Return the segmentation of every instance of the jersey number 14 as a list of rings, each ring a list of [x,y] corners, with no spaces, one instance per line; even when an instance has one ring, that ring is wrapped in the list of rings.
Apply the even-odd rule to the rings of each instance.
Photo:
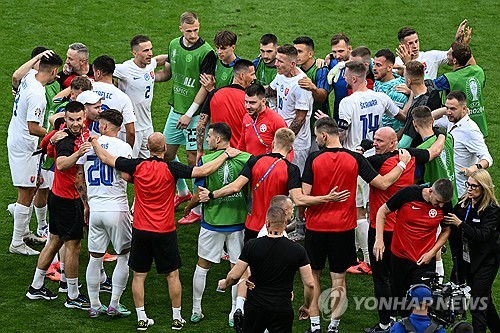
[[[378,115],[373,116],[373,112],[368,114],[362,115],[360,117],[360,121],[362,122],[363,128],[363,134],[362,139],[366,139],[369,132],[372,132],[372,136],[379,127],[379,122],[380,116]]]

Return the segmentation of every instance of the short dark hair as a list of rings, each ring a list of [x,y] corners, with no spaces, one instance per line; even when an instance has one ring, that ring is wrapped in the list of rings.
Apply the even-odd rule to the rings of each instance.
[[[88,77],[84,76],[76,76],[71,82],[70,89],[76,90],[80,90],[81,89],[83,91],[92,90],[92,83]]]
[[[339,129],[336,121],[333,119],[329,117],[323,117],[315,121],[315,128],[317,132],[324,132],[328,134],[329,135],[339,135]]]
[[[281,45],[283,46],[278,47],[277,52],[285,55],[290,58],[292,58],[296,59],[298,53],[296,48],[292,45],[288,44]]]
[[[448,100],[456,99],[460,104],[465,104],[466,102],[466,97],[465,93],[459,90],[453,90],[455,91],[451,91],[446,97],[447,101]]]
[[[261,84],[255,83],[254,83],[245,89],[245,94],[250,97],[256,96],[259,98],[264,98],[266,95],[265,89]]]
[[[93,62],[93,66],[95,70],[100,70],[103,74],[107,75],[111,75],[114,73],[115,67],[115,62],[113,58],[107,55],[101,55],[96,58]]]
[[[350,40],[347,35],[344,34],[344,33],[340,33],[335,35],[331,38],[330,44],[331,46],[336,45],[341,41],[344,41],[347,46],[351,45],[350,44]]]
[[[228,124],[227,124],[223,122],[219,122],[217,123],[213,123],[208,126],[208,129],[212,129],[218,136],[220,136],[223,141],[228,142],[231,140],[232,133],[231,129]]]
[[[236,61],[233,67],[233,73],[240,73],[244,71],[247,71],[249,68],[254,66],[252,61],[245,59],[240,59]]]
[[[389,49],[382,49],[378,51],[377,51],[375,55],[376,59],[378,57],[383,57],[392,64],[395,64],[395,56],[393,52]]]
[[[362,78],[362,77],[366,77],[367,69],[367,68],[363,62],[355,61],[350,61],[345,64],[346,68],[350,70],[355,76]]]
[[[465,66],[468,62],[472,56],[472,54],[470,48],[468,44],[457,42],[455,42],[451,44],[452,53],[451,51],[451,53],[452,57],[457,60],[458,65],[463,66]]]
[[[235,45],[237,41],[237,36],[234,32],[226,30],[224,30],[217,33],[214,38],[214,42],[216,46],[218,46],[222,47]]]
[[[368,64],[371,60],[371,52],[367,47],[363,46],[359,46],[352,51],[351,54],[352,57],[360,57],[362,58],[364,62],[368,62]]]
[[[102,119],[107,121],[117,127],[121,127],[121,126],[123,122],[123,117],[122,113],[115,109],[108,109],[100,112],[98,117],[100,121]]]
[[[284,224],[286,220],[286,215],[283,208],[282,208],[278,206],[270,206],[267,211],[266,214],[266,219],[271,225],[275,225]]]
[[[302,36],[295,38],[293,41],[294,44],[303,44],[307,46],[312,50],[314,51],[315,44],[314,43],[313,39],[307,36]]]
[[[260,39],[260,44],[265,45],[271,44],[278,45],[278,38],[273,34],[264,34]]]
[[[135,35],[130,42],[131,49],[133,49],[139,45],[140,44],[145,42],[149,42],[150,40],[150,38],[146,35]]]
[[[400,29],[398,33],[398,39],[400,43],[403,42],[404,38],[417,33],[413,28],[409,27],[404,27]]]
[[[70,113],[76,113],[82,111],[84,111],[85,107],[83,106],[85,105],[80,102],[76,101],[72,101],[65,105],[65,112]]]
[[[448,202],[452,199],[453,193],[453,185],[452,183],[449,179],[445,178],[441,178],[443,179],[439,179],[433,183],[432,187],[435,192],[439,195],[440,195],[444,202]]]
[[[432,115],[431,110],[428,106],[424,105],[420,106],[416,106],[412,111],[413,119],[417,124],[418,125],[422,127],[427,127],[432,126],[432,122],[433,118]]]
[[[54,53],[53,54],[41,58],[40,61],[39,66],[39,70],[42,71],[47,72],[53,70],[54,68],[58,68],[63,64],[63,60],[62,59],[58,54]]]
[[[40,54],[45,51],[50,49],[43,46],[38,46],[34,48],[31,53],[31,58],[33,58],[39,54]]]

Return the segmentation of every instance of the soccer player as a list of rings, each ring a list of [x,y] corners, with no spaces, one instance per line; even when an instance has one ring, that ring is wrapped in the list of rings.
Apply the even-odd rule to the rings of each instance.
[[[59,55],[53,54],[48,57],[40,57],[38,71],[32,70],[22,79],[14,100],[13,113],[9,124],[7,142],[9,162],[13,185],[17,187],[18,195],[14,211],[14,229],[11,243],[8,252],[27,255],[38,255],[38,251],[34,250],[25,244],[23,237],[29,224],[30,208],[37,184],[39,156],[33,154],[36,150],[39,138],[43,138],[47,134],[46,129],[42,127],[46,105],[45,91],[44,86],[56,79],[58,69],[62,64],[62,60]]]
[[[278,38],[273,34],[264,34],[260,39],[260,54],[253,62],[256,72],[256,83],[260,84],[266,88],[272,82],[275,77],[277,73],[276,65],[275,63],[278,45]],[[276,100],[275,96],[270,96],[266,95],[266,101],[271,109],[275,110],[276,106]]]
[[[83,164],[88,196],[88,204],[90,209],[89,222],[88,248],[90,257],[86,273],[87,288],[90,301],[89,317],[94,318],[106,313],[111,316],[125,317],[132,313],[118,302],[127,283],[129,273],[127,264],[130,250],[132,233],[127,194],[127,185],[120,172],[102,163],[92,151],[91,151],[78,160],[77,164]],[[102,111],[99,115],[99,124],[101,136],[97,139],[98,143],[112,155],[130,158],[132,154],[132,149],[128,144],[117,138],[123,121],[123,115],[117,110],[109,109]],[[103,259],[110,241],[118,256],[112,279],[112,290],[111,301],[108,307],[102,305],[99,296]]]
[[[349,61],[354,61],[363,63],[367,69],[365,78],[366,80],[366,85],[368,89],[373,89],[374,83],[375,82],[374,75],[372,71],[372,65],[371,52],[366,46],[360,46],[351,51],[349,58]],[[351,95],[353,91],[352,88],[348,86],[348,95]]]
[[[199,322],[204,316],[202,310],[201,303],[206,283],[206,278],[208,271],[213,263],[219,263],[225,245],[232,268],[235,264],[243,246],[244,226],[248,208],[246,199],[248,191],[248,186],[234,195],[223,199],[219,198],[203,204],[203,211],[200,231],[198,239],[198,260],[193,277],[193,305],[191,322]],[[251,155],[247,153],[241,153],[237,156],[228,160],[214,173],[202,179],[197,179],[196,184],[212,191],[219,189],[236,179]],[[231,128],[225,123],[218,122],[209,125],[207,139],[208,147],[213,153],[201,157],[200,166],[218,157],[229,147],[232,134]],[[229,325],[233,326],[233,315],[236,309],[237,285],[232,288],[232,307],[229,316]],[[197,192],[185,209],[185,214],[189,212],[191,208],[199,203],[199,193]]]
[[[230,85],[233,80],[233,67],[240,58],[234,53],[237,40],[237,36],[234,32],[226,30],[218,32],[214,38],[214,43],[216,47],[217,58],[215,70],[215,77],[208,75],[202,74],[200,78],[207,91],[209,92],[215,89]]]
[[[156,79],[155,68],[166,65],[166,55],[160,55],[153,57],[153,48],[152,43],[148,36],[142,35],[135,35],[130,42],[133,58],[124,62],[123,64],[116,64],[113,74],[118,80],[118,88],[128,95],[131,101],[136,118],[134,125],[135,133],[135,142],[133,146],[133,158],[139,157],[144,158],[150,157],[146,146],[149,135],[153,133],[153,127],[151,111],[151,105],[153,97],[154,83]],[[166,81],[166,77],[161,79]]]
[[[131,100],[128,95],[122,91],[113,84],[113,74],[115,70],[115,61],[110,56],[103,55],[96,58],[93,63],[94,78],[93,91],[102,97],[102,109],[104,110],[112,108],[121,112],[124,118],[122,128],[120,131],[119,138],[128,143],[133,149],[135,141],[135,126],[136,118]]]
[[[243,118],[243,124],[241,137],[238,145],[238,149],[249,153],[255,156],[270,153],[272,149],[272,144],[276,131],[281,128],[286,128],[287,126],[283,118],[277,113],[266,106],[266,97],[265,88],[259,84],[253,84],[245,90],[245,107],[247,112]]]
[[[267,210],[265,222],[268,230],[267,236],[252,240],[246,243],[236,264],[228,274],[226,278],[219,281],[219,288],[223,290],[236,284],[249,266],[252,273],[251,278],[256,287],[248,292],[248,300],[245,305],[246,319],[243,326],[243,332],[262,332],[267,329],[271,332],[291,332],[292,328],[294,315],[291,302],[295,272],[299,271],[304,288],[304,302],[299,311],[299,319],[306,319],[313,298],[314,286],[310,263],[304,248],[283,236],[286,228],[286,214],[282,208],[273,205]]]
[[[445,135],[441,133],[429,149],[425,150],[412,148],[408,148],[408,152],[413,156],[403,173],[395,183],[385,190],[381,190],[371,186],[369,199],[370,205],[370,227],[368,233],[368,248],[373,279],[375,296],[378,300],[389,299],[392,295],[390,285],[390,278],[392,273],[390,269],[391,254],[390,250],[395,220],[395,213],[388,214],[384,229],[384,242],[386,246],[382,260],[376,261],[373,252],[373,248],[375,240],[376,228],[376,215],[379,208],[384,204],[400,189],[414,184],[414,175],[416,165],[426,163],[439,156],[444,145]],[[373,145],[376,155],[369,156],[367,159],[377,172],[382,175],[387,174],[398,163],[397,138],[396,132],[391,127],[382,127],[375,131]],[[382,333],[388,330],[390,326],[391,320],[395,320],[396,313],[385,308],[378,308],[379,322],[372,327],[365,329],[365,333]]]
[[[345,304],[346,296],[345,292],[346,284],[345,278],[347,269],[356,262],[355,237],[356,219],[355,199],[352,195],[347,200],[339,202],[329,202],[306,208],[306,228],[305,245],[311,264],[315,281],[315,295],[310,309],[311,325],[308,332],[320,332],[319,308],[318,301],[320,294],[320,276],[328,257],[333,290],[343,290],[339,299],[335,301],[330,324],[328,328],[329,332],[337,332],[340,319],[341,305]],[[371,166],[361,154],[341,147],[339,136],[339,130],[335,121],[327,116],[316,120],[315,129],[318,145],[321,150],[313,153],[308,157],[302,179],[302,189],[305,195],[320,196],[329,192],[331,188],[350,193],[355,193],[357,185],[357,175],[361,176],[365,181],[380,189],[386,189],[395,182],[402,173],[411,157],[406,151],[400,152],[400,161],[390,172],[383,176],[379,175]]]
[[[76,76],[80,76],[85,75],[90,78],[93,78],[93,71],[92,66],[89,62],[89,52],[87,46],[82,43],[74,43],[69,45],[67,53],[67,57],[64,66],[63,71],[59,72],[57,81],[60,85],[60,89],[64,89],[70,86],[72,81]]]
[[[441,98],[438,91],[431,85],[427,85],[424,79],[424,65],[416,60],[413,60],[405,64],[404,76],[407,86],[411,92],[409,99],[411,104],[410,105],[407,114],[407,118],[402,133],[400,132],[398,148],[416,147],[423,142],[413,126],[413,111],[416,107],[424,105],[429,107],[432,111],[441,107]]]
[[[391,261],[391,271],[399,274],[391,274],[391,289],[394,297],[402,299],[411,285],[421,283],[426,273],[435,271],[436,262],[435,255],[445,243],[450,233],[450,227],[443,224],[441,232],[436,241],[436,232],[445,215],[452,211],[451,200],[453,193],[453,183],[448,179],[439,179],[430,187],[415,185],[409,186],[400,190],[385,204],[378,210],[376,220],[376,237],[373,251],[376,260],[382,260],[385,247],[383,233],[386,217],[392,212],[396,212],[396,217],[391,247],[392,256]],[[406,316],[409,312],[398,309],[401,315]]]
[[[186,151],[188,164],[193,167],[196,163],[196,127],[200,116],[195,114],[204,101],[208,92],[200,83],[200,74],[215,75],[216,56],[211,46],[198,36],[200,25],[197,14],[190,12],[184,12],[180,17],[180,29],[182,36],[174,39],[169,43],[168,59],[173,80],[172,91],[169,102],[171,108],[164,129],[164,133],[168,147],[166,154],[167,160],[179,160],[176,156],[178,148],[180,144],[186,145]],[[181,203],[191,199],[192,195],[188,190],[184,179],[180,179],[177,187],[179,192],[175,199],[175,208]],[[196,213],[201,215],[201,208],[196,208]],[[168,67],[162,72],[168,72]]]
[[[373,70],[375,81],[373,90],[377,92],[382,92],[388,95],[396,105],[401,109],[403,109],[408,100],[408,96],[403,93],[396,90],[396,86],[400,84],[405,84],[404,77],[397,75],[396,77],[393,72],[393,68],[395,61],[395,55],[390,49],[380,49],[375,55],[373,62]],[[396,132],[404,126],[404,123],[388,116],[384,114],[382,117],[382,125],[392,127]]]
[[[278,73],[269,86],[276,94],[278,103],[276,111],[281,115],[289,127],[295,134],[295,140],[293,145],[294,155],[293,163],[299,167],[302,174],[304,166],[311,144],[311,139],[310,120],[312,112],[313,97],[311,92],[300,87],[298,81],[307,76],[301,69],[297,67],[297,49],[288,43],[278,48],[276,58],[276,65]]]
[[[453,71],[446,73],[442,75],[433,82],[437,90],[443,90],[447,93],[454,90],[462,91],[467,97],[467,107],[470,113],[470,118],[477,123],[485,138],[488,136],[488,130],[484,108],[484,97],[485,75],[483,69],[479,66],[475,64],[470,64],[472,57],[471,51],[469,45],[464,43],[454,42],[447,54],[448,64],[453,67]]]
[[[137,330],[144,330],[154,324],[154,320],[147,317],[144,307],[144,283],[151,266],[153,260],[155,260],[157,273],[164,275],[168,283],[173,315],[172,329],[179,330],[183,328],[185,321],[181,315],[181,298],[182,288],[179,276],[179,269],[181,265],[181,259],[178,251],[176,230],[174,216],[174,206],[175,184],[178,178],[206,177],[214,172],[229,158],[236,156],[238,151],[232,148],[228,149],[214,160],[199,167],[191,167],[175,162],[166,162],[165,157],[167,146],[163,133],[155,132],[148,137],[148,146],[151,157],[147,159],[131,159],[113,156],[100,146],[96,139],[92,141],[92,146],[96,154],[103,163],[119,171],[127,173],[132,177],[134,185],[135,201],[134,218],[129,266],[134,272],[132,290],[138,319]]]
[[[64,261],[68,295],[64,304],[66,308],[76,308],[88,311],[91,306],[87,296],[79,293],[78,274],[78,262],[83,234],[84,219],[88,219],[88,209],[87,196],[84,183],[83,166],[75,164],[79,158],[89,151],[91,147],[87,141],[88,135],[84,125],[84,105],[75,101],[67,104],[65,108],[66,136],[56,143],[56,167],[53,186],[49,194],[48,207],[51,221],[49,225],[50,241],[40,254],[32,283],[26,295],[30,300],[43,299],[50,300],[58,297],[44,286],[44,279],[47,271],[55,255],[64,244],[66,249]]]

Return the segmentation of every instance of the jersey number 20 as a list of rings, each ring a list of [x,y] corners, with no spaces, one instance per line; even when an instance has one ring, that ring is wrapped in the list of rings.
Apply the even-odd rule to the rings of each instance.
[[[93,163],[88,169],[87,174],[87,178],[90,186],[97,186],[101,185],[108,186],[112,186],[113,182],[113,170],[111,167],[104,164],[94,155],[90,155],[87,157],[88,161],[93,161]],[[94,177],[94,170],[99,172],[97,177]]]

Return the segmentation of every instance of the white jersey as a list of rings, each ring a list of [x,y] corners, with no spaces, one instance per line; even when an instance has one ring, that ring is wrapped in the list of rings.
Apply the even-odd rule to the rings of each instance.
[[[274,90],[276,90],[277,96],[276,112],[282,116],[289,127],[296,115],[295,110],[306,110],[307,112],[306,120],[296,137],[294,143],[294,149],[299,150],[309,149],[311,141],[310,118],[312,114],[313,100],[312,94],[311,92],[301,88],[298,84],[299,80],[307,76],[303,71],[297,68],[299,70],[299,74],[293,77],[287,77],[281,74],[277,74],[273,81],[270,83],[270,87]]]
[[[153,97],[153,93],[155,77],[155,73],[154,71],[157,66],[156,59],[152,58],[151,63],[143,68],[138,67],[134,62],[133,59],[127,61],[122,64],[117,64],[113,76],[119,79],[118,88],[128,95],[132,102],[134,111],[137,118],[135,125],[135,130],[138,131],[147,129],[152,127],[151,105]]]
[[[343,147],[350,150],[355,150],[361,143],[362,139],[368,139],[373,140],[373,136],[375,132],[382,124],[382,117],[384,113],[390,117],[394,118],[399,113],[399,109],[387,95],[381,92],[375,92],[372,90],[368,90],[361,92],[356,92],[342,99],[339,106],[339,127],[347,131]]]
[[[131,100],[125,93],[112,84],[100,82],[95,82],[91,85],[93,86],[93,91],[102,97],[102,110],[115,109],[121,112],[123,116],[123,122],[121,130],[122,132],[126,132],[125,131],[124,125],[127,124],[136,122],[136,118]]]
[[[45,112],[46,105],[45,88],[36,78],[37,70],[30,70],[26,76],[21,81],[16,94],[13,107],[13,113],[9,125],[7,142],[8,146],[13,147],[19,150],[31,153],[35,151],[38,143],[38,137],[30,134],[28,128],[28,122],[35,122],[42,126]]]
[[[126,181],[122,178],[120,172],[106,165],[100,161],[93,150],[91,150],[79,159],[77,164],[83,164],[87,187],[88,199],[89,206],[91,211],[128,211],[127,185]],[[113,156],[119,156],[131,158],[132,152],[131,146],[116,137],[102,136],[97,141]]]
[[[447,64],[447,51],[442,51],[432,50],[430,51],[420,51],[417,59],[414,59],[422,63],[424,67],[424,71],[425,79],[437,79],[438,68],[443,65]],[[398,56],[395,63],[399,65],[403,65],[402,61]]]

